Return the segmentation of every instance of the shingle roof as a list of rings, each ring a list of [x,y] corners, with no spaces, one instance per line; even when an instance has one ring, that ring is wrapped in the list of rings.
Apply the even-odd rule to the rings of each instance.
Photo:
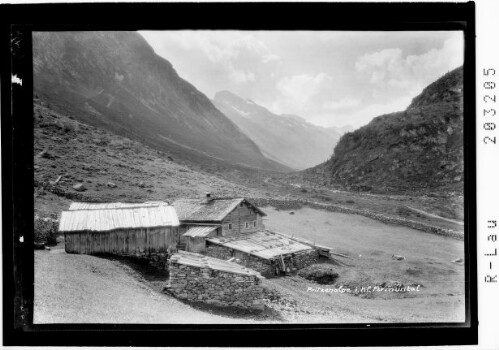
[[[192,237],[206,237],[220,226],[196,226],[188,229],[183,235],[183,236]]]
[[[103,206],[103,204],[75,203],[80,205],[73,205],[69,211],[63,211],[59,225],[59,231],[63,232],[86,231],[108,231],[116,229],[161,227],[172,226],[179,226],[179,221],[175,209],[163,202],[156,202],[154,205],[150,203],[145,203],[142,207],[138,204],[128,205],[121,203],[107,203],[108,207]],[[84,210],[74,208],[86,208]]]
[[[174,254],[170,259],[170,261],[175,263],[202,268],[205,268],[244,275],[252,275],[262,279],[264,278],[256,271],[247,268],[236,263],[223,260],[195,253],[189,252],[181,251]]]
[[[207,241],[256,256],[265,259],[271,259],[283,254],[288,254],[306,250],[311,250],[312,247],[291,239],[269,231],[261,231],[259,232],[246,234],[242,234],[235,236],[207,238]]]
[[[197,199],[181,199],[176,201],[172,204],[177,211],[177,215],[181,221],[196,221],[200,222],[207,221],[209,222],[214,221],[221,221],[241,203],[245,202],[263,216],[267,215],[255,206],[243,198],[227,199],[218,199],[216,198],[209,201]]]

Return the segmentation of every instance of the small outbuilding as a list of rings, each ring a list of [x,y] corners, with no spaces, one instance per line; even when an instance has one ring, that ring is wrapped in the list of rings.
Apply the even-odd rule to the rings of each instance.
[[[179,221],[175,209],[171,206],[164,202],[148,202],[144,203],[105,203],[101,204],[87,203],[72,203],[67,211],[62,212],[58,230],[64,234],[66,252],[80,254],[100,254],[107,253],[126,256],[146,257],[156,259],[166,259],[170,254],[176,251],[179,238]]]
[[[264,289],[261,285],[262,276],[257,272],[239,265],[233,262],[225,261],[195,253],[180,251],[171,257],[169,261],[169,269],[170,277],[166,289],[175,296],[186,301],[207,303],[218,306],[228,306],[233,307],[263,309]]]

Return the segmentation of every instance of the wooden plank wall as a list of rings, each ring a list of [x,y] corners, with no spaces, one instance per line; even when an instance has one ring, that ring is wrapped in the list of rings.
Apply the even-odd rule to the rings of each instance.
[[[225,236],[233,234],[245,233],[249,233],[258,231],[263,229],[262,221],[260,215],[250,207],[246,205],[239,206],[232,211],[222,222],[223,235]],[[233,223],[233,230],[227,230],[225,225],[229,223]],[[250,226],[247,230],[245,227],[245,222],[249,222]],[[257,221],[257,228],[253,227],[253,221]]]
[[[158,228],[124,229],[102,232],[83,231],[71,233],[65,233],[65,248],[66,252],[71,253],[87,254],[108,253],[123,255],[147,255],[153,253],[166,253],[168,248],[175,249],[179,239],[179,231],[177,227],[162,227]]]

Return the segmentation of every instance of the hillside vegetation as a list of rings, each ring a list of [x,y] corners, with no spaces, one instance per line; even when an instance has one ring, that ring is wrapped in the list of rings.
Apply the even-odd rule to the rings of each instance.
[[[170,154],[147,147],[140,143],[76,121],[74,117],[53,111],[42,101],[36,99],[34,111],[34,178],[35,212],[42,217],[49,217],[60,214],[60,210],[66,210],[71,201],[109,202],[115,201],[130,202],[140,202],[148,200],[158,200],[169,201],[173,198],[203,196],[205,192],[211,192],[223,196],[239,195],[243,193],[256,196],[255,191],[201,171],[197,171]]]
[[[463,193],[463,71],[461,67],[448,73],[424,89],[422,93],[414,99],[406,110],[377,117],[364,127],[344,135],[335,148],[333,156],[326,162],[304,172],[304,178],[310,181],[326,185],[338,184],[348,189],[388,193],[407,192],[418,192]]]

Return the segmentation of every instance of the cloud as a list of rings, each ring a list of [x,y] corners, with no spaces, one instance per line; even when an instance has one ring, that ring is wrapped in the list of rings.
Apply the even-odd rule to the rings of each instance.
[[[375,103],[362,106],[360,101],[351,101],[350,109],[346,110],[337,109],[335,110],[324,110],[320,113],[314,115],[310,120],[312,122],[319,125],[328,126],[335,125],[339,126],[346,125],[350,125],[357,128],[370,122],[374,118],[381,115],[405,110],[412,100],[413,96],[408,95],[390,101],[386,103]]]
[[[280,61],[280,57],[271,51],[267,45],[262,41],[256,38],[254,35],[236,31],[176,31],[174,32],[165,32],[161,33],[161,39],[177,46],[185,51],[205,57],[208,61],[220,67],[220,68],[233,83],[238,84],[242,84],[255,81],[256,77],[255,70],[251,68],[256,64],[267,64]],[[142,34],[150,40],[155,40],[154,36],[155,32],[146,32]]]
[[[375,93],[385,89],[398,90],[402,93],[417,94],[427,85],[445,73],[457,67],[463,63],[463,37],[457,35],[446,40],[440,48],[436,49],[432,49],[420,55],[404,55],[403,51],[398,48],[391,48],[365,54],[359,57],[355,63],[355,67],[358,74],[366,76],[370,84],[373,85]]]
[[[282,98],[279,106],[286,105],[290,108],[302,109],[313,103],[315,99],[331,88],[331,85],[333,81],[331,77],[325,73],[321,72],[314,76],[306,74],[296,75],[289,77],[285,77],[277,82],[276,87]]]
[[[253,82],[257,79],[254,73],[240,70],[238,70],[232,66],[228,66],[229,79],[233,82],[237,84],[242,84],[246,83]]]
[[[279,93],[277,97],[273,103],[269,105],[269,109],[280,114],[296,114],[302,116],[313,123],[326,126],[337,125],[336,115],[342,115],[346,117],[350,113],[354,113],[361,104],[361,99],[350,97],[335,97],[335,93],[338,89],[337,85],[332,77],[324,72],[321,72],[314,75],[308,74],[301,74],[282,78],[276,83],[276,88]]]
[[[346,97],[348,98],[343,98],[339,100],[334,100],[327,102],[323,104],[323,108],[330,111],[335,111],[348,109],[359,106],[361,102],[361,100],[360,99],[352,98]]]

